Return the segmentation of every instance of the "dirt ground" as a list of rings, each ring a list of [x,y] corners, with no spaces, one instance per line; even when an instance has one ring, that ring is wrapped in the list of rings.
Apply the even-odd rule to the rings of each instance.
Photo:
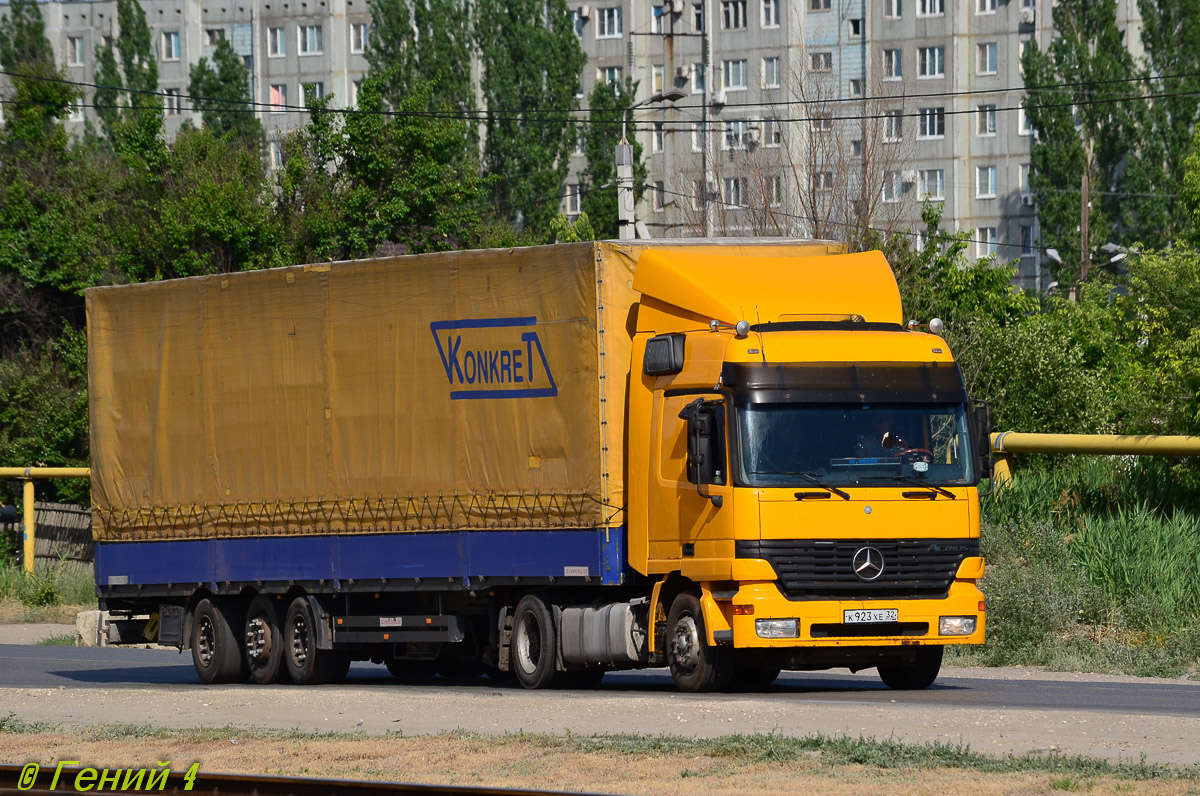
[[[412,737],[366,737],[359,739],[263,739],[234,737],[205,741],[147,738],[84,740],[66,733],[0,734],[0,760],[17,764],[39,762],[44,772],[63,760],[79,760],[81,765],[110,768],[153,767],[159,761],[171,761],[173,770],[184,770],[194,762],[201,763],[196,791],[202,792],[203,772],[320,776],[398,782],[509,787],[610,794],[686,795],[814,793],[829,794],[928,794],[969,793],[975,796],[998,794],[1040,794],[1052,791],[1082,791],[1091,794],[1125,793],[1166,794],[1197,792],[1197,783],[1127,780],[1047,773],[988,774],[962,769],[917,769],[827,765],[817,753],[799,762],[745,764],[720,758],[674,754],[659,755],[587,753],[549,747],[536,738],[464,738],[451,735]]]

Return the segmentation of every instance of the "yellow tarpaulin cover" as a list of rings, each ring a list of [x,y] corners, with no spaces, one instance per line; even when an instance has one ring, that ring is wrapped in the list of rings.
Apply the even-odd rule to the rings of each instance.
[[[624,419],[634,305],[633,274],[641,250],[673,245],[648,241],[627,244],[593,243],[437,254],[335,263],[95,289],[87,292],[94,535],[98,541],[295,534],[510,528],[614,527],[623,523]],[[776,246],[771,254],[814,254],[814,247]],[[742,243],[724,248],[730,254],[763,248]],[[681,252],[712,250],[693,243],[673,246]]]

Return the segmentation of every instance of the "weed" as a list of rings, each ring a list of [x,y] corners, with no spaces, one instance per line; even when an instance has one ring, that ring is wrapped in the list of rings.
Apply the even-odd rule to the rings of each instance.
[[[43,646],[74,646],[76,641],[74,634],[63,634],[51,636],[40,640],[36,644]]]

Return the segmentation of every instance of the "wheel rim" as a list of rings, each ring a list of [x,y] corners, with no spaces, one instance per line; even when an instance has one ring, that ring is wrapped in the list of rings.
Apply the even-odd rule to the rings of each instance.
[[[673,634],[672,649],[672,656],[677,669],[681,674],[688,675],[693,674],[699,664],[700,650],[699,633],[695,618],[689,614],[683,614],[676,623]]]
[[[292,621],[291,646],[292,661],[299,667],[303,667],[307,661],[308,651],[309,633],[305,619],[302,615],[297,615]]]
[[[260,615],[254,617],[247,623],[246,636],[246,645],[247,657],[256,662],[268,660],[271,653],[271,635],[265,617]]]
[[[215,655],[215,640],[216,632],[210,617],[201,615],[199,622],[196,648],[198,657],[201,663],[205,667],[211,666]]]
[[[516,656],[518,665],[525,674],[533,674],[537,669],[541,656],[541,646],[540,633],[536,619],[531,612],[526,612],[518,625],[516,643]]]

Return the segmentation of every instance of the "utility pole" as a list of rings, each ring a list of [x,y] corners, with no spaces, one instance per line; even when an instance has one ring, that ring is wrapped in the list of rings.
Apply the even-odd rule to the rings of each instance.
[[[1091,141],[1084,136],[1084,165],[1081,183],[1081,251],[1080,284],[1088,278],[1090,255],[1089,242],[1089,214],[1090,208],[1089,185],[1089,179],[1091,160]],[[1077,300],[1078,286],[1073,286],[1070,293],[1072,300]]]
[[[641,107],[666,101],[674,102],[687,96],[681,89],[672,87],[659,92],[626,108],[622,115],[621,139],[615,149],[615,160],[617,172],[618,236],[619,240],[633,240],[637,235],[637,224],[635,216],[635,200],[633,178],[633,148],[627,138],[627,120],[630,112]]]

